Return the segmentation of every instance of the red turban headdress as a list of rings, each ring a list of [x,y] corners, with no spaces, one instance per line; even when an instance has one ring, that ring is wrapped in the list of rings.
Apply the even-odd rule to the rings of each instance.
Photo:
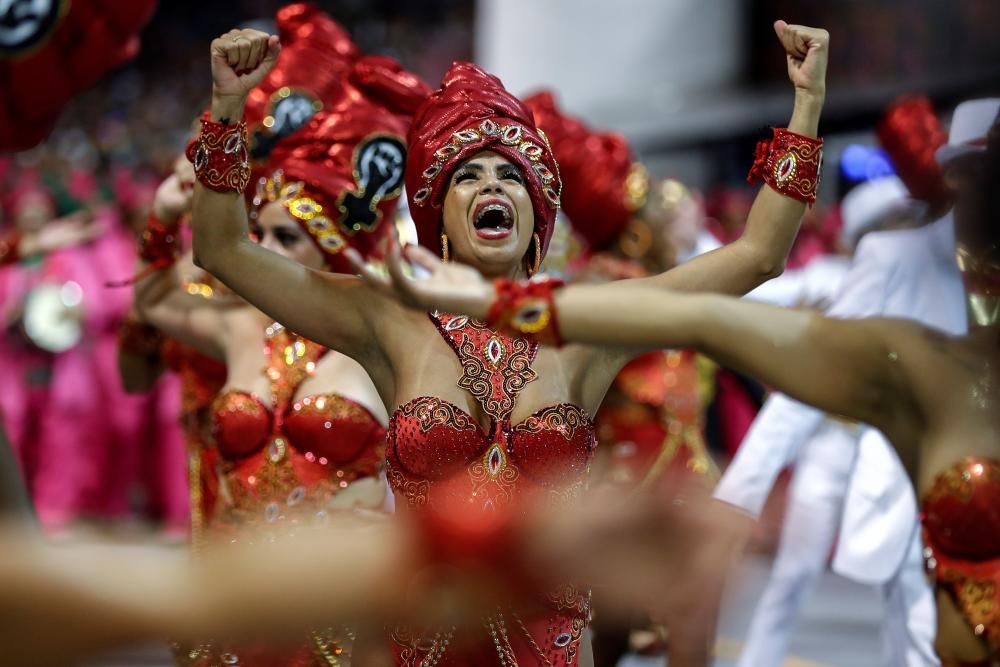
[[[365,256],[376,255],[391,226],[383,221],[392,216],[403,186],[406,149],[404,140],[413,112],[431,91],[424,82],[385,56],[357,57],[343,74],[337,86],[338,95],[326,98],[324,110],[314,115],[302,128],[278,142],[267,165],[272,178],[260,180],[254,202],[258,207],[265,201],[280,201],[323,253],[331,270],[345,272],[350,270],[341,253],[349,245]]]
[[[635,161],[626,138],[617,133],[595,132],[574,117],[564,114],[557,106],[553,94],[546,91],[533,95],[524,102],[533,111],[536,124],[547,136],[560,167],[563,180],[569,186],[562,200],[562,206],[574,229],[584,237],[593,251],[603,250],[612,245],[629,224],[636,211],[642,207],[649,186],[645,170]]]
[[[544,255],[552,234],[556,211],[559,207],[562,187],[557,164],[545,135],[538,130],[530,110],[519,100],[507,91],[499,79],[470,63],[455,63],[444,77],[442,84],[416,113],[408,138],[408,155],[406,167],[406,188],[419,242],[435,251],[439,250],[442,221],[442,205],[451,175],[462,162],[482,151],[496,152],[521,168],[533,206],[535,227],[541,243],[540,253]]]
[[[898,174],[914,198],[928,203],[934,208],[938,208],[949,199],[941,168],[936,159],[934,151],[947,142],[947,135],[932,107],[929,98],[922,96],[901,98],[888,107],[877,129],[878,138],[892,159]]]
[[[277,142],[304,126],[313,115],[343,95],[343,80],[362,54],[347,32],[327,14],[311,3],[296,3],[280,8],[275,17],[282,48],[277,63],[268,75],[248,94],[243,118],[247,125],[251,140],[251,156],[259,164],[265,161]]]

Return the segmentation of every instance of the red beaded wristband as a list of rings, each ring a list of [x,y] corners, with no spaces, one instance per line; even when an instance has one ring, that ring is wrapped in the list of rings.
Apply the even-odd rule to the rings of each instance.
[[[162,222],[151,212],[148,217],[147,224],[142,233],[139,240],[139,256],[147,266],[131,278],[118,281],[110,281],[105,283],[106,287],[113,288],[126,287],[137,283],[148,276],[157,271],[171,266],[176,262],[181,250],[180,235],[177,225],[168,225]]]
[[[180,236],[176,225],[168,225],[162,222],[151,213],[140,238],[139,249],[140,258],[146,263],[157,268],[165,268],[173,264],[180,252]]]
[[[201,131],[198,138],[189,143],[185,152],[187,158],[194,166],[196,177],[206,187],[218,192],[231,192],[244,193],[249,183],[251,171],[248,150],[248,133],[246,124],[242,121],[233,126],[212,121],[210,116],[207,112],[201,119]]]
[[[823,140],[798,134],[783,128],[774,128],[773,139],[760,141],[756,148],[755,159],[747,178],[748,183],[753,184],[761,179],[774,190],[781,194],[810,205],[815,203],[821,169]]]
[[[494,282],[496,297],[488,312],[486,319],[486,326],[505,330],[517,336],[533,340],[545,344],[560,346],[563,342],[559,333],[558,320],[553,301],[553,290],[564,285],[563,281],[556,279],[517,281],[506,279],[499,279]]]
[[[0,234],[0,266],[12,264],[20,260],[20,244],[23,236],[21,232],[16,229],[6,233]]]

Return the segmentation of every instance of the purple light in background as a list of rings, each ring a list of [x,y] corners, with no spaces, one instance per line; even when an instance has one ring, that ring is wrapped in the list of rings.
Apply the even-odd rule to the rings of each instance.
[[[849,180],[855,182],[861,182],[895,174],[895,170],[888,155],[883,149],[859,144],[850,144],[842,151],[840,159],[840,168],[843,175]]]

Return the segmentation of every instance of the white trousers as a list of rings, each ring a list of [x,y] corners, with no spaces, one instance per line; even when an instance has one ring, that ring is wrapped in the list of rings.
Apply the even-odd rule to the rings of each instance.
[[[853,455],[837,440],[826,441],[821,437],[814,437],[802,447],[790,488],[784,525],[769,581],[754,613],[744,650],[738,663],[739,667],[779,667],[787,651],[790,636],[803,603],[824,572],[840,526],[843,505],[854,464]],[[935,667],[940,664],[933,651],[936,618],[933,593],[924,575],[919,531],[915,527],[911,544],[900,570],[881,587],[885,615],[882,630],[884,664],[890,667]]]
[[[919,530],[915,529],[905,558],[898,572],[881,589],[885,612],[882,636],[886,667],[908,667],[939,666],[940,662],[934,651],[937,618],[934,591],[925,574],[923,564],[923,545]]]

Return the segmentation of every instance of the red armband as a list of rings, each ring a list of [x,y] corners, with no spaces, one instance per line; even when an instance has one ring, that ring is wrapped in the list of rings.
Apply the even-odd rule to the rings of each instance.
[[[553,301],[553,290],[564,285],[563,281],[554,279],[523,281],[515,281],[507,279],[499,279],[494,282],[496,299],[489,309],[485,323],[488,327],[501,329],[520,337],[559,347],[563,342],[559,333],[558,320]]]
[[[797,134],[784,128],[774,128],[773,139],[760,141],[756,146],[755,159],[747,178],[748,183],[753,184],[761,179],[778,193],[810,205],[815,203],[821,169],[823,140]]]
[[[139,250],[140,258],[146,263],[157,268],[165,268],[172,265],[180,253],[180,238],[179,231],[176,225],[167,225],[150,213],[147,224],[140,237]]]
[[[22,238],[22,233],[16,229],[6,233],[0,234],[0,266],[12,264],[20,260],[20,245]]]
[[[220,193],[231,192],[244,193],[249,183],[251,171],[248,149],[248,133],[246,124],[242,121],[234,125],[226,125],[212,121],[207,112],[201,119],[201,131],[199,137],[189,143],[185,152],[187,158],[193,165],[197,179],[206,187]]]
[[[139,240],[139,257],[148,265],[132,278],[123,280],[106,282],[105,286],[111,288],[120,288],[136,284],[141,280],[159,270],[172,266],[175,262],[180,253],[180,233],[177,225],[168,225],[162,222],[151,212],[148,217],[147,224],[142,233]]]

